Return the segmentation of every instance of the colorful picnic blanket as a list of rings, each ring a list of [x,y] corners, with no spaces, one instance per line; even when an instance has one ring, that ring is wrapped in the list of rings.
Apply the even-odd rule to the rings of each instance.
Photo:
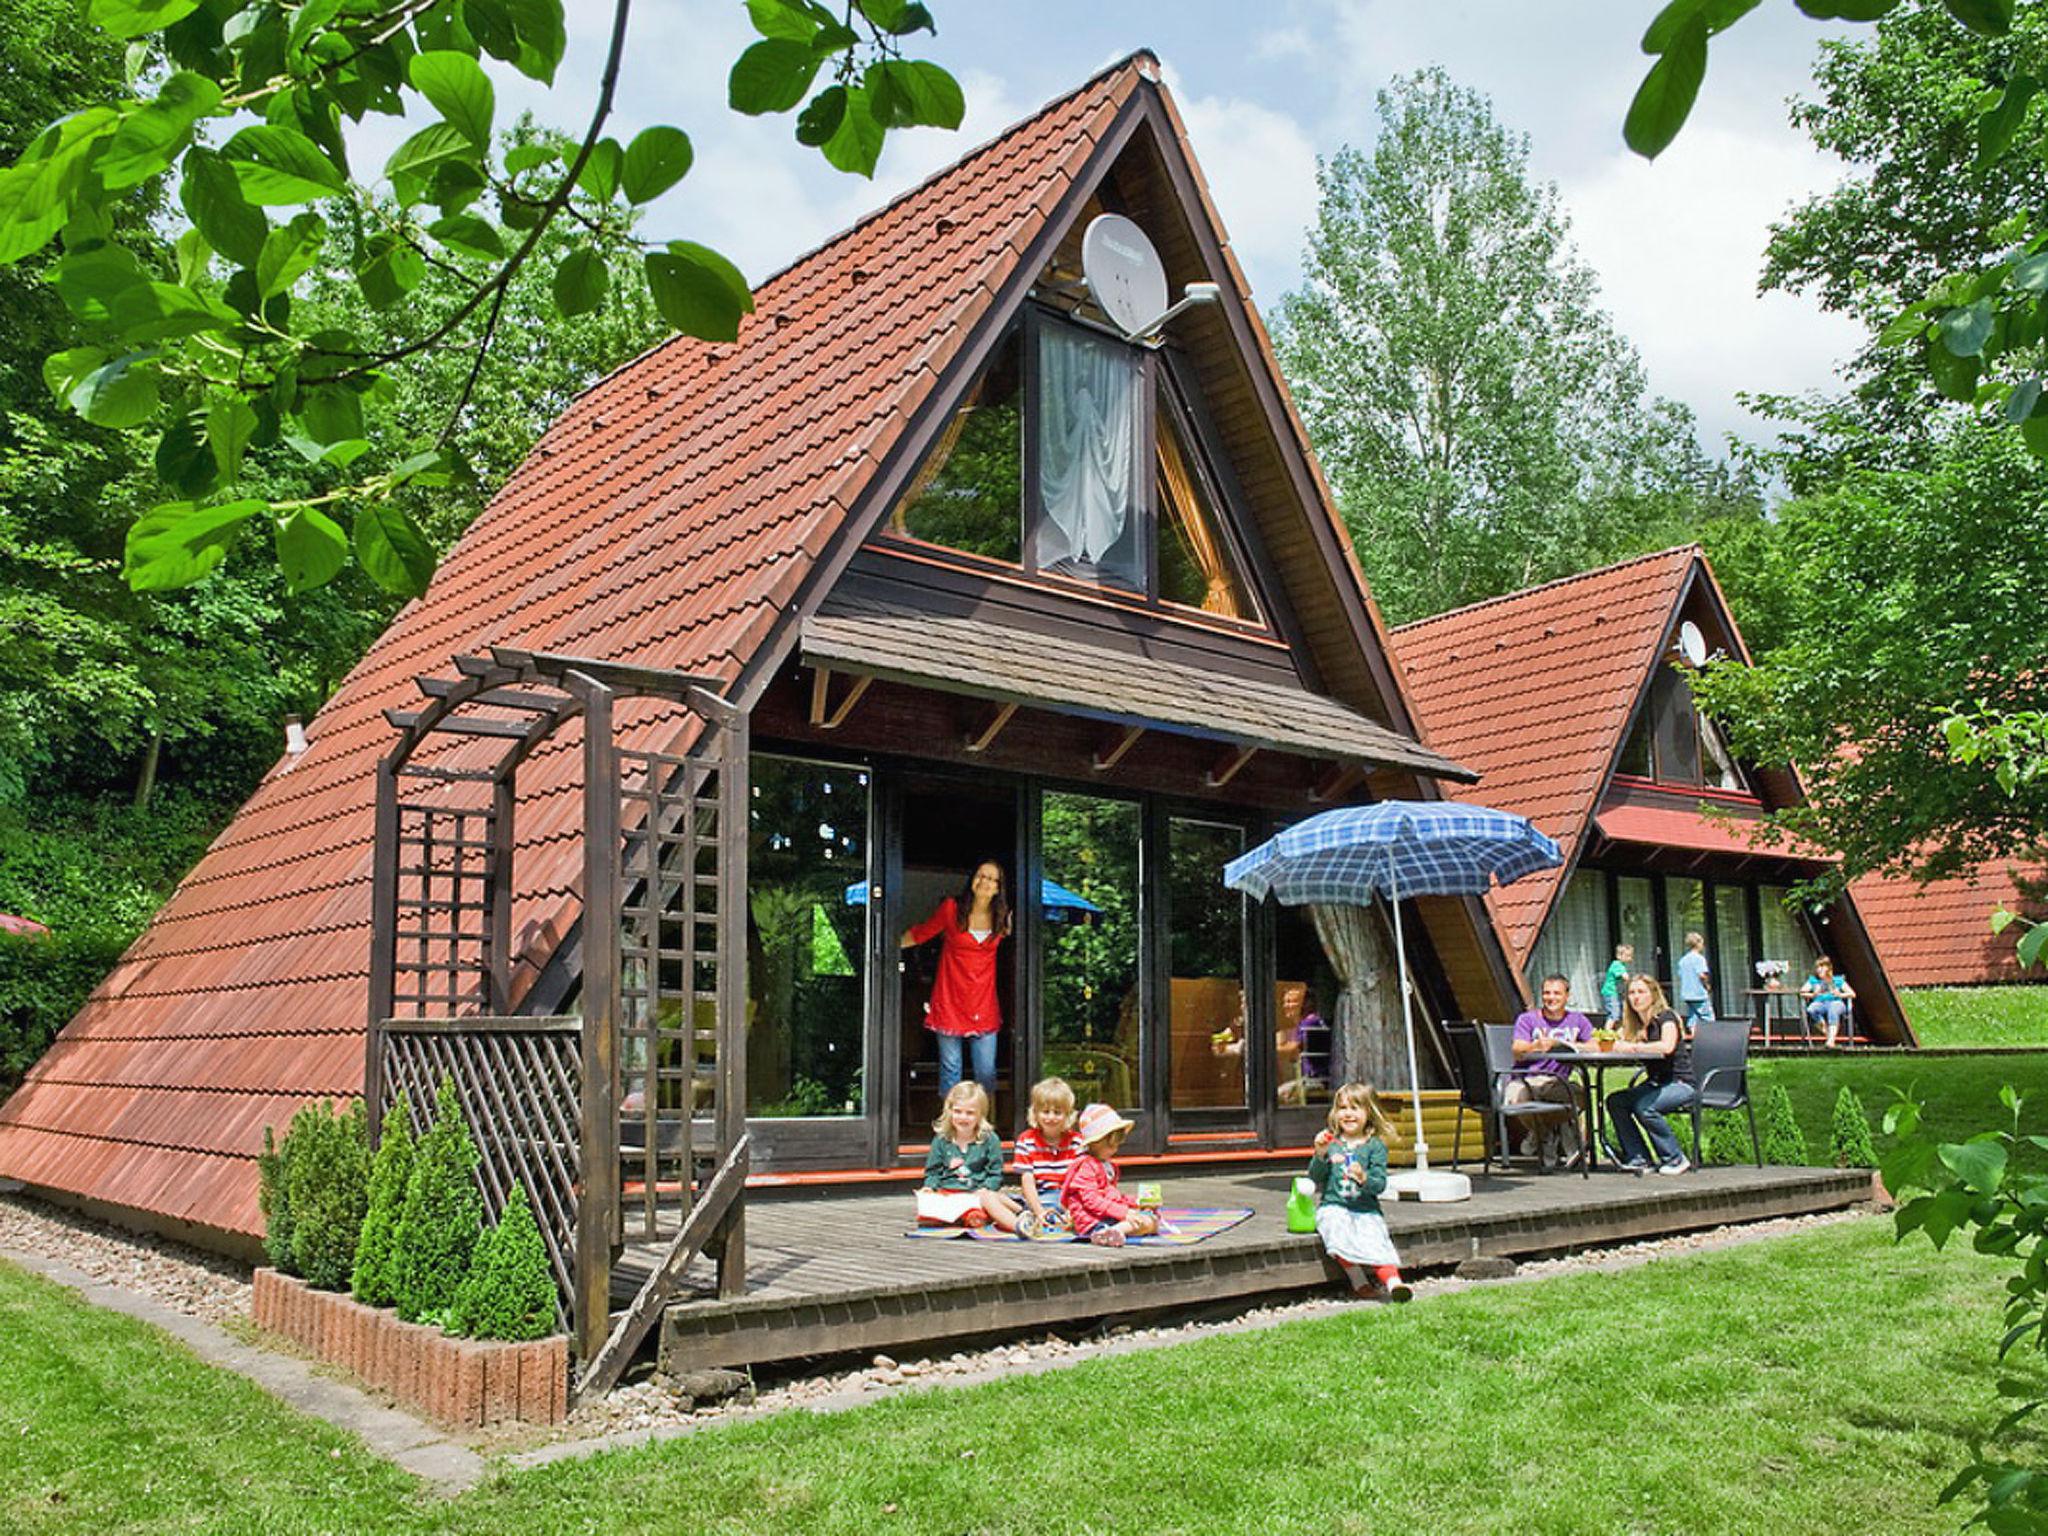
[[[1252,1208],[1192,1208],[1162,1207],[1159,1212],[1163,1228],[1157,1235],[1127,1239],[1127,1246],[1182,1246],[1194,1244],[1238,1225],[1253,1215]],[[1023,1242],[1027,1239],[989,1227],[971,1229],[957,1226],[932,1227],[917,1227],[904,1234],[912,1238],[941,1240],[968,1236],[979,1241]],[[1085,1243],[1086,1239],[1068,1234],[1060,1237],[1037,1239],[1043,1243]]]

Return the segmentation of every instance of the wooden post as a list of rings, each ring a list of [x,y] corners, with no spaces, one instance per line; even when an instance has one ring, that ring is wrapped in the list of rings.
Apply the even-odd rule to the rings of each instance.
[[[705,722],[719,733],[718,996],[716,1029],[718,1058],[717,1136],[719,1159],[727,1160],[746,1138],[747,1082],[746,1052],[748,863],[750,762],[749,719],[745,713],[720,700],[724,707]],[[736,1297],[745,1290],[746,1266],[744,1223],[745,1200],[743,1192],[733,1200],[722,1222],[718,1257],[719,1295]]]
[[[574,1326],[578,1357],[586,1364],[596,1358],[609,1333],[612,1244],[620,1213],[617,1115],[615,1103],[620,997],[617,938],[620,842],[618,788],[613,735],[613,692],[604,685],[577,672],[568,678],[584,700],[584,865],[581,1118],[583,1187],[577,1208]]]
[[[486,885],[486,918],[489,1012],[502,1015],[510,1013],[512,950],[512,915],[514,895],[514,819],[516,799],[515,769],[507,769],[494,787],[491,844]]]
[[[383,1067],[384,1021],[391,1017],[394,1004],[397,882],[399,857],[395,749],[379,760],[375,778],[372,902],[364,1095],[373,1146],[380,1132],[383,1113],[384,1075]]]

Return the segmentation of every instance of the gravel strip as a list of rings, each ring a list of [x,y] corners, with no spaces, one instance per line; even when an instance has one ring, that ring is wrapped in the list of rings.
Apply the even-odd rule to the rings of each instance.
[[[246,1321],[250,1316],[251,1268],[247,1264],[166,1239],[137,1234],[20,1194],[0,1194],[0,1248],[35,1254],[64,1263],[94,1279],[148,1297],[178,1312],[210,1322]]]

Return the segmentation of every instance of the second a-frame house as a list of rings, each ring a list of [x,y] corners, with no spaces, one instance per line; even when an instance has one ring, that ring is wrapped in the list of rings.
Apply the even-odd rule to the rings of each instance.
[[[1330,1065],[1299,1022],[1335,985],[1300,913],[1250,907],[1220,885],[1222,865],[1287,821],[1361,797],[1430,796],[1471,774],[1421,739],[1380,626],[1153,58],[1121,61],[767,281],[734,344],[671,340],[592,388],[570,408],[311,724],[309,748],[280,762],[0,1115],[0,1177],[219,1242],[258,1233],[256,1158],[265,1133],[310,1099],[378,1091],[407,1070],[415,1107],[445,1069],[487,1132],[487,1183],[502,1152],[564,1231],[582,1190],[580,1245],[618,1240],[617,1204],[591,1226],[592,1190],[652,1206],[674,1169],[612,1181],[621,1148],[681,1147],[716,1112],[721,1148],[747,1141],[755,1174],[890,1169],[929,1140],[939,1066],[925,1018],[931,952],[901,940],[986,862],[1017,898],[996,966],[998,1122],[1019,1124],[1022,1088],[1053,1071],[1137,1121],[1131,1151],[1301,1145],[1321,1121]],[[1480,901],[1421,900],[1407,929],[1429,1017],[1507,1017],[1519,986]],[[1220,297],[1136,342],[1107,320],[1080,275],[1083,233],[1105,213],[1133,220],[1162,259],[1171,293],[1212,282]]]
[[[1796,990],[1817,954],[1828,953],[1858,993],[1855,1025],[1860,1039],[1911,1045],[1911,1031],[1852,893],[1821,909],[1788,904],[1790,889],[1822,871],[1821,857],[1753,835],[1766,812],[1793,802],[1801,791],[1793,775],[1738,762],[1692,699],[1685,672],[1712,655],[1748,660],[1748,653],[1702,550],[1685,545],[1463,608],[1395,630],[1395,647],[1409,690],[1434,746],[1482,772],[1478,786],[1453,792],[1528,816],[1562,846],[1566,862],[1495,891],[1490,898],[1507,949],[1530,977],[1564,973],[1579,1004],[1597,1009],[1599,983],[1618,943],[1632,944],[1636,968],[1669,981],[1688,932],[1706,938],[1718,1014],[1753,1018],[1775,1038],[1804,1039]],[[1767,960],[1784,963],[1784,989],[1774,994],[1756,967]]]

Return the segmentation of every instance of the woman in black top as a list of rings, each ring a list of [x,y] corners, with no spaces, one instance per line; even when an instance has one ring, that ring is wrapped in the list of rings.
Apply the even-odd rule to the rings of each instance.
[[[1629,980],[1621,1024],[1622,1038],[1631,1045],[1658,1052],[1662,1058],[1646,1064],[1643,1080],[1608,1096],[1607,1106],[1622,1152],[1622,1166],[1640,1174],[1650,1166],[1653,1156],[1659,1173],[1676,1175],[1691,1168],[1665,1116],[1691,1104],[1696,1095],[1692,1072],[1690,1040],[1677,1013],[1670,1006],[1660,984],[1650,976],[1638,974]]]

